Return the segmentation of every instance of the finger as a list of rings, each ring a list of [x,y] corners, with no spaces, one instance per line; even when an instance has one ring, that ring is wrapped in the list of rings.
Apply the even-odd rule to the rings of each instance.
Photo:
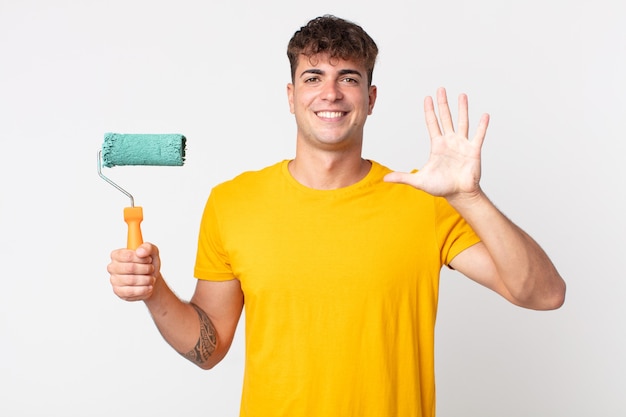
[[[107,265],[107,271],[112,275],[153,275],[155,268],[152,263],[134,262],[119,262],[114,260]]]
[[[154,285],[156,278],[151,275],[133,275],[115,274],[110,275],[110,281],[111,285],[115,288],[146,287]]]
[[[403,184],[410,185],[415,187],[419,187],[419,177],[413,173],[396,172],[392,172],[388,174],[382,179],[386,182]]]
[[[486,113],[482,115],[478,125],[477,130],[472,141],[480,148],[482,147],[486,134],[490,118],[489,114]]]
[[[159,252],[157,246],[147,242],[143,242],[135,251],[136,255],[141,258],[153,257],[159,255]]]
[[[383,181],[387,182],[400,183],[406,183],[406,179],[407,173],[397,172],[392,172],[384,176]]]
[[[434,109],[434,105],[432,97],[427,96],[424,101],[424,106],[425,120],[428,132],[431,139],[442,135],[438,120]]]
[[[125,249],[119,249],[112,251],[110,257],[113,262],[128,263],[134,262],[141,263],[151,263],[152,261],[151,256],[146,256],[142,257],[137,255],[136,251],[131,250],[123,248]]]
[[[461,134],[463,137],[468,138],[469,136],[469,127],[468,104],[468,98],[466,94],[460,94],[458,100],[458,126],[457,133]]]
[[[111,275],[110,282],[114,293],[120,298],[127,301],[133,301],[144,300],[150,297],[153,291],[156,278],[152,276],[136,275]]]
[[[442,129],[444,134],[454,132],[454,127],[451,114],[448,103],[447,96],[445,88],[440,87],[437,92],[437,99],[439,115],[439,118],[441,122]]]
[[[131,287],[113,287],[113,292],[120,298],[126,301],[135,301],[144,300],[150,297],[151,293],[152,295],[153,287],[151,286],[135,286]]]

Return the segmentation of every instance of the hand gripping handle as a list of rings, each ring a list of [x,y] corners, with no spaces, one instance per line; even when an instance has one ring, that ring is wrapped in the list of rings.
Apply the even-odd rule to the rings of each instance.
[[[140,224],[143,220],[143,216],[142,207],[125,207],[124,210],[124,219],[128,226],[127,248],[133,250],[137,249],[143,242],[142,234]]]

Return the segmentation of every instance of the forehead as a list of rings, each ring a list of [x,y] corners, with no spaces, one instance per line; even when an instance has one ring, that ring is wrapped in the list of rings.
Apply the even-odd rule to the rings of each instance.
[[[309,56],[304,54],[300,54],[297,67],[296,74],[300,75],[304,70],[317,68],[320,69],[324,68],[328,70],[331,68],[338,71],[348,69],[358,70],[364,74],[365,72],[365,68],[363,63],[352,59],[345,59],[338,57],[332,57],[328,54],[322,53]]]

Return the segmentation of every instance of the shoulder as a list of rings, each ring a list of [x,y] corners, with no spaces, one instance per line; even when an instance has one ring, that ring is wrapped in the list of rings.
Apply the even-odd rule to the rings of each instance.
[[[257,189],[265,185],[274,183],[282,175],[283,165],[287,163],[287,161],[281,161],[258,170],[245,171],[234,177],[215,186],[212,191],[212,194],[219,193],[227,193],[236,192],[238,193],[245,189]]]

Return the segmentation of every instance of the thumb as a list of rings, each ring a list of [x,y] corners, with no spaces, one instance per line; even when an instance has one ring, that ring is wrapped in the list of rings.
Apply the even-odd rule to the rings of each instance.
[[[136,255],[140,258],[146,258],[152,256],[158,256],[159,251],[157,247],[156,246],[149,243],[142,243],[135,251]]]
[[[398,183],[402,184],[413,185],[415,181],[415,176],[411,173],[397,172],[393,172],[386,175],[383,179],[386,182]]]

